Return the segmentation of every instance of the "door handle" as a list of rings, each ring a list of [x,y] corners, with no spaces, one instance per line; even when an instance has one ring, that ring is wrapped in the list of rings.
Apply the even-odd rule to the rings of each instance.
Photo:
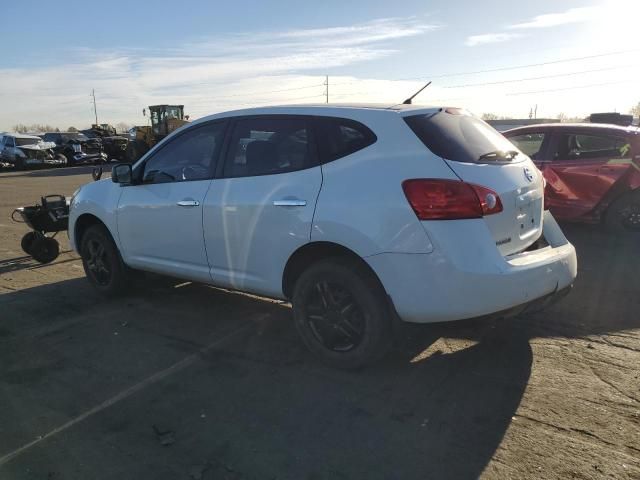
[[[182,200],[177,202],[177,205],[183,207],[190,207],[199,206],[200,204],[198,201],[194,200]]]
[[[282,200],[277,200],[273,201],[273,205],[276,206],[306,206],[306,200],[296,199],[280,199]]]

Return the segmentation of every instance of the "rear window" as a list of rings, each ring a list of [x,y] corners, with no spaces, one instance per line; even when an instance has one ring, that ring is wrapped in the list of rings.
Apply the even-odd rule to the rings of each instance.
[[[490,155],[496,152],[507,152],[514,151],[514,145],[488,124],[464,111],[457,109],[447,109],[434,113],[405,117],[405,121],[415,134],[430,151],[439,156],[448,160],[471,163],[479,162],[484,163],[493,160],[503,161],[512,158],[499,155]]]

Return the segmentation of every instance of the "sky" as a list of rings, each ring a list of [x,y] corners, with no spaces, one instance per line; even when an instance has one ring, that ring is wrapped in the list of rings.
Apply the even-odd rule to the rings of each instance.
[[[172,1],[137,2],[114,0],[99,5],[85,1],[19,1],[3,6],[1,13],[0,45],[4,46],[0,70],[0,130],[11,130],[15,124],[48,124],[62,128],[86,128],[95,121],[91,93],[95,89],[99,123],[147,124],[142,108],[158,103],[183,104],[191,118],[233,109],[278,104],[326,102],[325,78],[329,80],[329,103],[377,102],[399,103],[429,81],[433,83],[413,103],[463,107],[475,113],[526,118],[537,105],[537,117],[584,116],[597,111],[627,112],[640,101],[640,38],[639,34],[640,0],[542,0],[521,2],[500,0],[388,0],[302,2],[298,0]]]

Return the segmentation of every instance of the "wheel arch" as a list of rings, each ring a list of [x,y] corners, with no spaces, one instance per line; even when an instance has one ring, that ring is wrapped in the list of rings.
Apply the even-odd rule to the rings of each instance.
[[[328,258],[343,258],[352,261],[361,266],[383,287],[382,283],[374,270],[362,257],[352,250],[342,245],[333,242],[323,241],[316,241],[304,245],[298,248],[289,258],[284,269],[282,279],[282,290],[286,298],[290,299],[293,294],[293,290],[296,282],[305,269],[317,261]]]
[[[89,227],[96,225],[102,225],[109,233],[113,240],[113,236],[110,231],[108,227],[101,219],[94,215],[90,213],[82,213],[76,220],[74,224],[73,230],[74,238],[74,243],[77,251],[79,252],[81,247],[82,237]]]

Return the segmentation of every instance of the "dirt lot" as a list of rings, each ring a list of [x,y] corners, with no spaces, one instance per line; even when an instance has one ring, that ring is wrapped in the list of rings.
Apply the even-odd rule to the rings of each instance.
[[[612,238],[590,227],[568,226],[564,229],[579,251],[580,272],[574,290],[567,298],[544,312],[509,320],[406,327],[401,333],[396,350],[380,364],[359,372],[334,371],[320,366],[297,341],[288,306],[201,285],[151,278],[125,298],[107,301],[96,296],[84,279],[81,264],[62,235],[62,254],[54,264],[43,266],[24,256],[18,243],[26,228],[9,221],[13,207],[31,203],[44,193],[71,194],[78,185],[90,181],[89,168],[0,173],[0,479],[343,479],[518,478],[640,479],[640,241],[634,237]]]

